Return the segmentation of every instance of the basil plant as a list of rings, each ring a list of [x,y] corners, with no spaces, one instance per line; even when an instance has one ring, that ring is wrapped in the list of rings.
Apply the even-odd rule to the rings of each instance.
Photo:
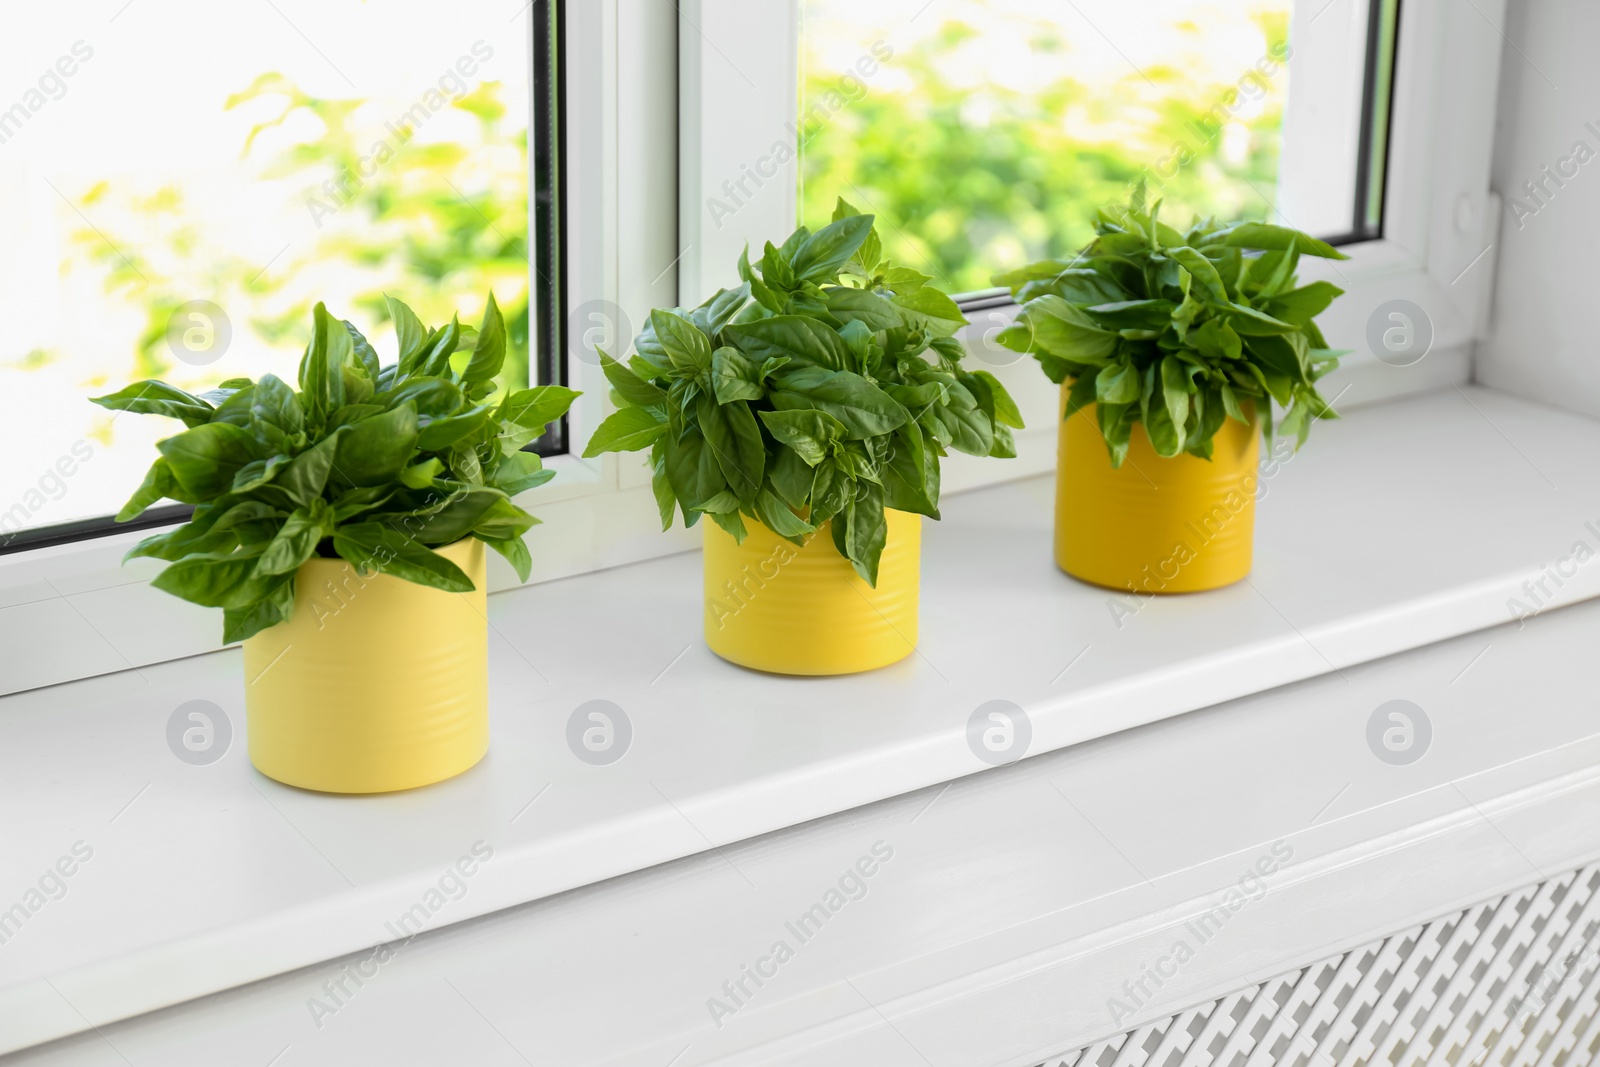
[[[721,290],[696,309],[654,310],[627,365],[600,353],[618,410],[598,426],[585,454],[649,449],[663,530],[671,526],[676,508],[691,528],[704,514],[742,543],[750,518],[799,546],[829,523],[833,545],[874,587],[886,538],[886,507],[939,518],[940,460],[951,448],[978,456],[1014,457],[1011,429],[1023,427],[1015,403],[991,374],[963,369],[964,346],[953,336],[966,320],[954,302],[921,272],[886,261],[873,219],[840,200],[831,223],[814,233],[802,226],[779,247],[768,242],[758,268],[741,254],[739,287]]]
[[[1142,422],[1156,453],[1168,458],[1185,452],[1209,460],[1213,439],[1227,417],[1246,422],[1259,417],[1269,442],[1273,434],[1272,402],[1285,409],[1276,431],[1304,443],[1313,419],[1338,417],[1314,385],[1347,352],[1331,350],[1314,320],[1344,291],[1324,280],[1300,287],[1295,274],[1301,255],[1347,259],[1334,247],[1293,229],[1252,222],[1224,226],[1199,218],[1182,233],[1159,220],[1160,201],[1146,212],[1142,187],[1129,205],[1099,212],[1095,239],[1072,261],[1046,260],[994,279],[1010,287],[1022,308],[1018,321],[998,336],[1001,345],[1035,356],[1053,382],[1071,381],[1066,416],[1092,404],[1115,467],[1125,460],[1133,425]]]
[[[425,328],[406,304],[388,300],[398,339],[398,361],[385,367],[355,325],[332,317],[319,302],[314,311],[313,334],[299,367],[297,390],[270,373],[255,381],[238,377],[198,396],[159,381],[144,381],[93,401],[106,408],[179,418],[188,429],[157,444],[161,454],[116,519],[126,522],[162,498],[195,505],[190,521],[142,541],[127,554],[171,561],[152,584],[193,603],[224,609],[224,641],[239,641],[290,617],[296,570],[311,557],[344,558],[364,573],[380,572],[437,589],[461,593],[475,588],[467,574],[432,548],[474,536],[502,554],[525,581],[532,565],[522,534],[538,522],[511,499],[553,477],[536,455],[521,450],[567,410],[577,393],[555,385],[517,391],[491,401],[507,350],[504,322],[491,294],[481,325]]]

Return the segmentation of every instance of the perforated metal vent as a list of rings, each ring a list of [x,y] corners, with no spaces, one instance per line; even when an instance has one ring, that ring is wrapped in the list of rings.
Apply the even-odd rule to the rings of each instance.
[[[1581,1067],[1600,1059],[1600,866],[1593,865],[1393,935],[1040,1064],[1044,1067],[1345,1067],[1362,1064],[1479,1067]]]

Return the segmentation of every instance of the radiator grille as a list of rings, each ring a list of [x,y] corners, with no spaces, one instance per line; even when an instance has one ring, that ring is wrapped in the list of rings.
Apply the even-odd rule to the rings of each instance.
[[[1600,1058],[1600,864],[1566,874],[1384,938],[1039,1064],[1043,1067],[1349,1067],[1368,1064],[1401,1067],[1582,1067]]]

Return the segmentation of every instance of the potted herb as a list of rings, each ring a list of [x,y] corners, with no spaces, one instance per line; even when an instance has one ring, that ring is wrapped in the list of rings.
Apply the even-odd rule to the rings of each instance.
[[[512,497],[551,478],[536,455],[520,450],[567,409],[577,393],[555,386],[514,391],[492,400],[507,347],[503,319],[491,295],[480,327],[425,328],[405,304],[389,300],[399,346],[398,361],[385,367],[359,330],[317,306],[296,389],[269,373],[257,381],[239,378],[198,396],[158,381],[141,382],[93,402],[108,408],[178,418],[188,429],[157,444],[161,454],[117,519],[126,522],[163,497],[195,506],[188,523],[144,540],[127,554],[170,561],[152,584],[196,604],[223,609],[225,642],[243,641],[250,758],[260,772],[288,784],[330,792],[363,793],[409,788],[454,776],[476,763],[488,748],[485,545],[503,554],[525,581],[532,565],[522,535],[536,522]]]
[[[824,675],[868,670],[897,661],[914,650],[917,635],[921,516],[939,518],[940,460],[951,448],[981,456],[1015,456],[1011,429],[1023,425],[1010,396],[991,374],[963,369],[964,348],[953,335],[966,321],[955,303],[919,272],[885,261],[873,220],[840,200],[831,224],[813,233],[803,226],[778,247],[768,242],[758,268],[741,255],[739,288],[721,290],[696,309],[655,310],[635,343],[637,354],[625,365],[601,354],[618,410],[599,426],[585,454],[650,449],[654,490],[665,530],[680,512],[687,527],[709,516],[705,529],[705,636],[711,650],[736,664],[787,674]]]
[[[1301,255],[1346,259],[1334,247],[1298,231],[1249,221],[1226,226],[1200,219],[1181,232],[1159,221],[1159,201],[1147,212],[1141,186],[1129,207],[1101,211],[1094,240],[1072,262],[1044,261],[995,279],[1011,288],[1022,308],[1017,322],[999,335],[1000,344],[1036,357],[1049,377],[1062,385],[1063,422],[1059,434],[1055,546],[1056,563],[1068,574],[1094,584],[1146,594],[1208,590],[1240,580],[1250,571],[1260,432],[1274,434],[1272,405],[1285,409],[1275,431],[1302,444],[1314,419],[1337,417],[1314,384],[1346,353],[1330,349],[1314,320],[1344,291],[1324,280],[1300,286],[1295,275]]]

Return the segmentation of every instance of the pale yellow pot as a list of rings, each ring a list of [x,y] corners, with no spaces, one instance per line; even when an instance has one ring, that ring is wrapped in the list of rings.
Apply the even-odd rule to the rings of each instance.
[[[867,671],[900,661],[914,651],[918,637],[921,516],[888,510],[886,546],[881,557],[877,587],[869,586],[837,551],[826,523],[800,548],[746,517],[748,535],[742,545],[713,522],[704,520],[705,638],[712,651],[730,662],[759,670],[792,675],[837,675]]]
[[[255,767],[270,778],[302,788],[337,793],[377,793],[423,786],[457,775],[480,761],[488,747],[486,571],[485,544],[470,538],[436,550],[461,568],[476,585],[472,593],[449,593],[381,574],[362,577],[344,560],[315,558],[302,565],[296,575],[295,606],[291,618],[244,641],[249,754]]]
[[[1058,565],[1071,576],[1092,584],[1143,595],[1193,592],[1219,588],[1244,579],[1252,565],[1255,496],[1258,484],[1259,428],[1228,419],[1217,433],[1211,461],[1184,454],[1167,459],[1156,453],[1141,423],[1133,427],[1128,455],[1121,468],[1113,469],[1093,404],[1060,424],[1056,498],[1055,555]]]

